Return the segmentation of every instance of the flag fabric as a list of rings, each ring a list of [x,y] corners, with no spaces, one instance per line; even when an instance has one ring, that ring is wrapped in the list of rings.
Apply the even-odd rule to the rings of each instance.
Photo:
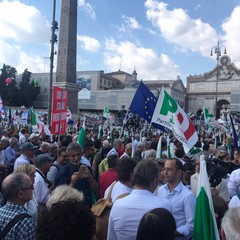
[[[235,129],[233,122],[232,116],[230,114],[230,119],[233,133],[234,141],[234,149],[238,149],[238,145],[239,141],[238,136]]]
[[[106,107],[104,107],[103,113],[103,117],[107,118],[107,119],[111,118],[110,112],[108,108]]]
[[[174,135],[183,145],[186,154],[193,146],[194,146],[198,139],[198,135],[197,133],[194,125],[188,117],[186,113],[184,111],[177,103],[167,92],[163,87],[158,100],[152,119],[152,122],[158,124],[162,125],[166,127],[172,131]]]
[[[206,168],[206,163],[204,157],[204,155],[200,155],[200,171],[198,181],[197,195],[195,211],[194,226],[194,240],[219,240],[218,228],[217,227],[214,210],[213,205],[208,176]]]
[[[228,131],[226,127],[222,126],[224,125],[218,122],[218,121],[214,119],[214,115],[210,113],[209,112],[207,108],[203,107],[204,118],[205,124],[210,125],[208,126],[214,127],[218,129],[220,129],[226,132]]]
[[[32,126],[36,126],[38,131],[40,135],[44,133],[47,135],[51,136],[51,133],[47,126],[39,119],[38,114],[34,108],[30,107],[31,115],[31,120]]]
[[[155,106],[156,108],[157,99],[151,91],[147,88],[145,84],[141,81],[135,94],[131,103],[130,108],[131,111],[138,114],[143,118],[149,123],[151,122],[152,116],[154,112]],[[159,130],[165,131],[165,128],[162,126],[158,124],[153,124],[155,123],[151,124],[156,128],[161,129]]]
[[[78,142],[80,146],[84,149],[85,145],[86,132],[85,131],[85,123],[86,119],[84,116],[83,121],[83,123],[81,128],[80,129],[78,137]]]
[[[98,140],[101,140],[103,135],[103,130],[101,125],[99,125],[98,130]]]
[[[157,158],[162,158],[162,136],[159,137],[157,148],[156,157]]]
[[[67,107],[66,116],[66,120],[68,125],[73,125],[74,123],[73,119],[72,118],[72,114],[69,108],[70,107]]]

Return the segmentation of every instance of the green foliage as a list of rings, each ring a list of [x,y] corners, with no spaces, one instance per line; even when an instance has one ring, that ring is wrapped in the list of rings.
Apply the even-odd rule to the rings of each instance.
[[[40,87],[35,85],[34,81],[31,81],[31,74],[33,74],[26,69],[23,73],[21,82],[19,83],[19,87],[17,87],[16,76],[17,76],[17,72],[15,68],[4,64],[2,70],[1,68],[0,83],[0,95],[3,101],[3,105],[10,106],[21,106],[30,107],[35,100],[36,100],[37,96],[40,92]],[[9,77],[13,80],[12,81],[11,83],[7,85],[5,79]]]

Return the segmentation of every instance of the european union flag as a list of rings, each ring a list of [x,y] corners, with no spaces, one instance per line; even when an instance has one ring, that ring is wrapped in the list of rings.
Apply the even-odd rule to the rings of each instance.
[[[135,94],[133,98],[132,102],[130,106],[130,110],[135,113],[139,114],[139,115],[150,123],[152,118],[157,101],[157,99],[151,91],[147,88],[145,84],[141,81]],[[152,125],[157,128],[163,131],[166,129],[162,126],[153,123]]]

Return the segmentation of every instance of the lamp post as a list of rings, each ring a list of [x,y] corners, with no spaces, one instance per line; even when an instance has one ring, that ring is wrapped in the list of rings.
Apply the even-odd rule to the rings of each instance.
[[[219,40],[217,44],[217,45],[211,49],[210,57],[211,55],[212,57],[214,53],[216,56],[217,64],[217,68],[219,64],[219,60],[222,54],[222,50],[223,52],[223,54],[227,54],[226,47],[224,45],[220,45]],[[218,81],[219,73],[217,69],[216,80],[216,87],[215,104],[215,116],[217,119],[217,114],[218,108],[217,104],[218,98]]]
[[[49,90],[48,107],[48,125],[50,130],[51,128],[52,108],[52,94],[53,76],[53,72],[54,64],[53,66],[54,61],[54,57],[55,53],[54,48],[54,44],[57,43],[57,36],[55,32],[57,29],[58,31],[58,24],[56,20],[55,21],[56,4],[56,0],[53,0],[53,14],[51,32],[51,38],[50,42],[51,44],[50,61],[50,69],[49,86]]]

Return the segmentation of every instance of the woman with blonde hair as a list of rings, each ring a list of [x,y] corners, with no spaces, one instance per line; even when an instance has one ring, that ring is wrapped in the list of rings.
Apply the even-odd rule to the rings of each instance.
[[[46,204],[47,208],[49,209],[51,208],[53,204],[63,201],[74,200],[78,201],[82,201],[84,200],[83,193],[78,190],[75,189],[68,185],[61,185],[57,187],[56,187],[54,191],[52,192],[51,196],[48,200]]]
[[[27,210],[28,212],[32,217],[35,224],[36,225],[37,225],[38,213],[38,204],[36,200],[36,198],[33,191],[33,196],[31,200],[27,202],[24,206]],[[32,181],[32,186],[33,186],[34,183],[35,175],[36,170],[34,165],[28,164],[22,164],[18,166],[17,167],[14,171],[15,172],[23,172],[27,174],[30,178]],[[32,189],[34,188],[32,187]]]

